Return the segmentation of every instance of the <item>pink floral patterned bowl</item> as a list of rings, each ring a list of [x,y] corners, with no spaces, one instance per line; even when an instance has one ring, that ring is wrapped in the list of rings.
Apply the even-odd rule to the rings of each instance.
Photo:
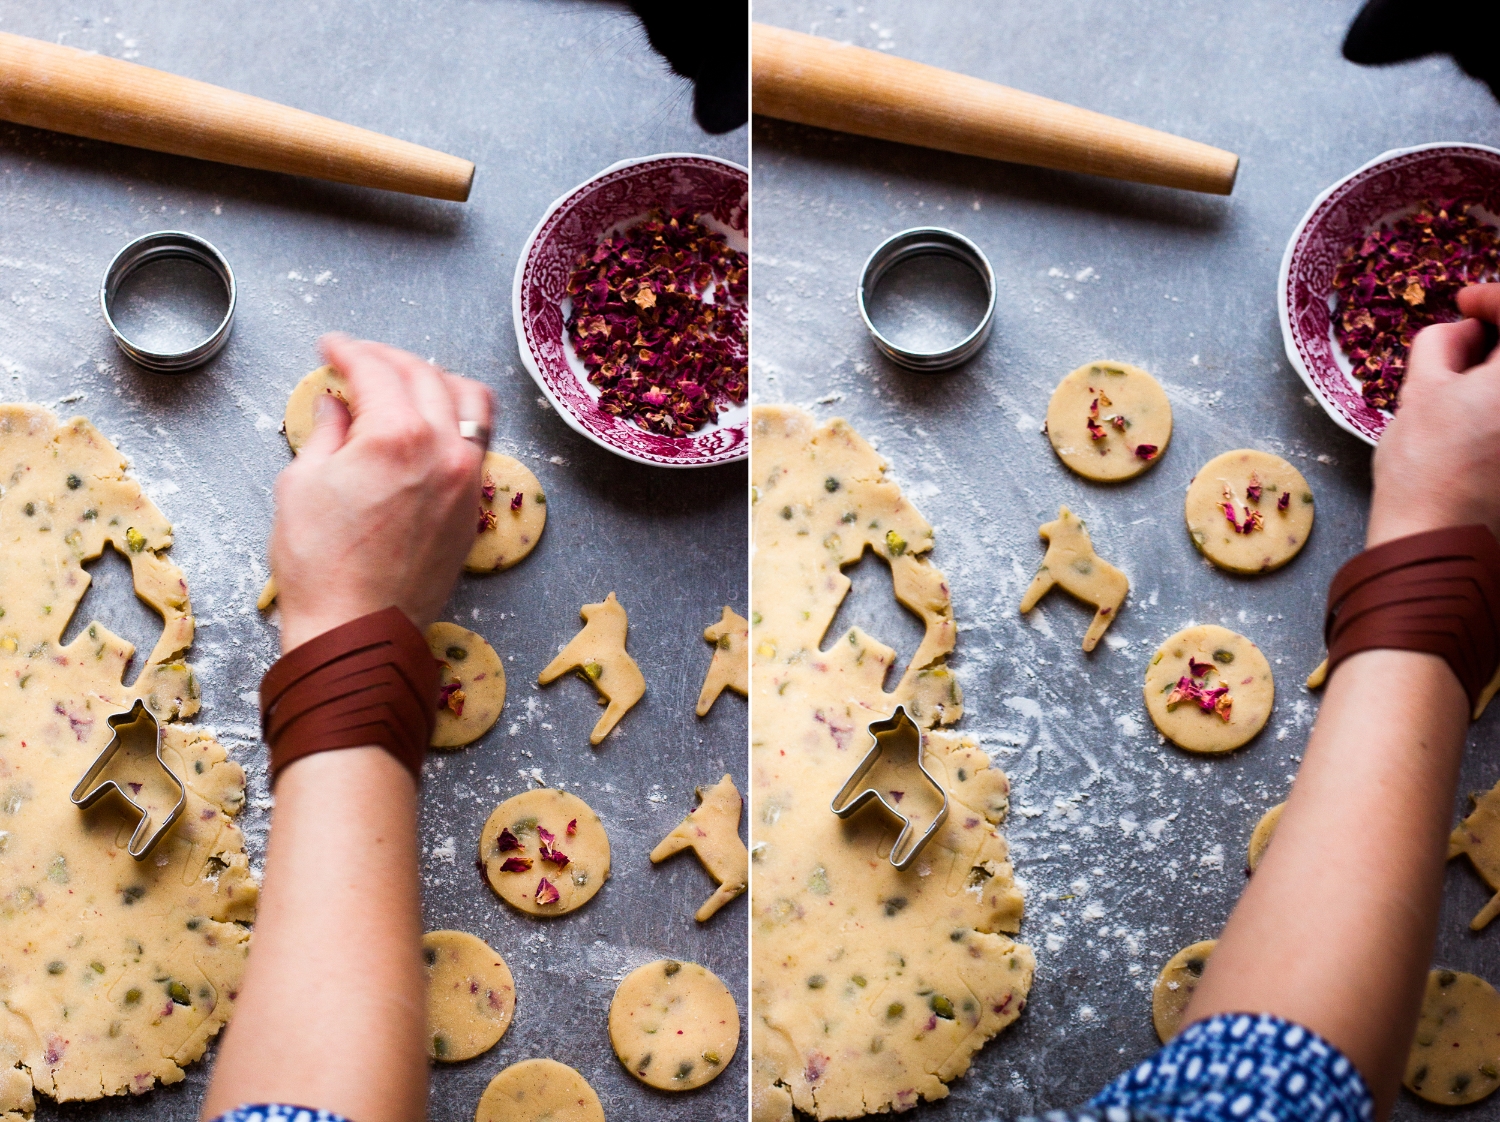
[[[1388,151],[1320,193],[1295,230],[1284,253],[1278,284],[1278,309],[1287,357],[1311,392],[1338,425],[1374,446],[1391,418],[1391,413],[1368,405],[1332,330],[1332,279],[1347,247],[1360,241],[1366,233],[1431,198],[1459,198],[1477,203],[1489,221],[1500,215],[1500,149],[1470,143],[1438,143]]]
[[[683,438],[653,434],[627,419],[610,415],[598,407],[599,390],[587,381],[585,369],[566,337],[565,323],[571,306],[565,285],[583,253],[594,248],[605,235],[627,229],[656,209],[692,208],[736,250],[748,251],[748,170],[739,165],[709,156],[671,153],[626,160],[614,164],[553,202],[526,242],[516,269],[513,293],[514,324],[524,365],[553,406],[573,429],[603,447],[636,462],[665,467],[700,467],[742,459],[748,455],[748,404],[721,409],[719,420]]]

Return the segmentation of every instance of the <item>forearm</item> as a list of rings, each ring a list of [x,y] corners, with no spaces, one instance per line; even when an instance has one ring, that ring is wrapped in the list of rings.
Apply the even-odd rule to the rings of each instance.
[[[1227,923],[1187,1013],[1191,1021],[1226,1012],[1266,1012],[1303,1024],[1339,1047],[1364,1074],[1383,1117],[1392,1105],[1404,1063],[1435,935],[1454,793],[1468,720],[1468,702],[1453,672],[1436,656],[1396,650],[1374,650],[1350,656],[1333,676],[1297,778],[1269,849]]]
[[[425,984],[420,957],[421,916],[417,866],[416,791],[412,777],[394,757],[378,747],[318,753],[289,766],[279,776],[260,904],[247,971],[203,1110],[205,1119],[245,1102],[281,1102],[327,1109],[362,1122],[412,1122],[426,1116]]]

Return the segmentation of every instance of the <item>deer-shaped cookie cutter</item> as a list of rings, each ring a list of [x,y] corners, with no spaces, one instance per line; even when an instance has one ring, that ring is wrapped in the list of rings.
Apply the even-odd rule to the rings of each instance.
[[[112,731],[111,739],[71,792],[70,801],[81,809],[89,808],[113,790],[140,815],[140,819],[127,845],[127,852],[138,861],[144,860],[165,836],[181,814],[186,804],[186,788],[182,780],[166,763],[162,756],[162,733],[160,723],[140,698],[128,711],[112,715],[106,719]],[[113,779],[94,785],[124,744],[125,736],[141,727],[148,726],[157,762],[178,790],[178,798],[174,807],[142,843],[141,839],[152,824],[150,811],[139,803]]]
[[[921,728],[912,718],[904,705],[899,705],[889,718],[869,723],[867,730],[874,744],[831,802],[831,809],[839,818],[848,818],[873,797],[892,815],[902,820],[903,827],[890,851],[889,860],[896,869],[904,871],[910,866],[944,823],[949,809],[948,793],[927,770],[921,760],[926,746]],[[864,785],[865,779],[887,751],[893,747],[902,754],[905,765],[907,754],[927,783],[943,797],[941,807],[926,830],[914,840],[912,818],[902,814],[877,788]]]

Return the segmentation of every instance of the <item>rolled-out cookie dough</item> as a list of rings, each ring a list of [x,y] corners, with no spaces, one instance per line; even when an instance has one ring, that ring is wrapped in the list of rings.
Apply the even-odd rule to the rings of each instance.
[[[1083,365],[1066,376],[1052,393],[1047,413],[1046,432],[1056,453],[1066,466],[1083,477],[1100,481],[1120,481],[1139,475],[1158,461],[1167,448],[1172,432],[1172,412],[1167,396],[1155,379],[1143,369],[1121,362],[1103,361]]]
[[[1253,872],[1259,865],[1272,839],[1285,805],[1280,803],[1267,810],[1255,826],[1248,844],[1247,861],[1248,868]]]
[[[579,611],[586,624],[538,676],[538,684],[547,685],[571,670],[575,670],[598,691],[607,707],[591,732],[590,743],[597,746],[624,715],[645,694],[645,682],[638,665],[625,649],[629,621],[624,608],[611,591],[602,603],[584,605]]]
[[[1153,1025],[1161,1042],[1166,1043],[1180,1031],[1187,1006],[1201,978],[1207,961],[1218,940],[1206,940],[1189,945],[1175,954],[1163,968],[1153,989],[1152,1000]]]
[[[312,371],[300,380],[289,396],[284,413],[283,432],[293,453],[298,453],[311,435],[315,427],[317,402],[324,395],[332,395],[347,405],[350,397],[347,381],[333,366],[325,365]]]
[[[1447,970],[1432,970],[1429,977],[1403,1081],[1406,1088],[1427,1101],[1448,1105],[1463,1105],[1481,1100],[1500,1087],[1500,996],[1487,981],[1471,974]]]
[[[489,884],[503,900],[522,911],[537,916],[558,916],[581,907],[599,891],[610,872],[610,845],[601,820],[584,801],[569,792],[544,788],[524,792],[501,803],[491,814],[480,835],[479,854]]]
[[[550,1059],[529,1059],[510,1066],[499,1073],[490,1081],[479,1102],[474,1122],[605,1122],[605,1114],[596,1094],[583,1076],[571,1067]]]
[[[1313,494],[1302,475],[1285,460],[1266,452],[1244,449],[1224,453],[1205,464],[1190,483],[1185,500],[1185,514],[1188,532],[1195,547],[1216,566],[1231,572],[1250,574],[1276,570],[1291,560],[1302,548],[1311,532],[1314,516]]]
[[[42,408],[0,405],[0,748],[0,964],[0,1115],[23,1110],[32,1090],[65,1101],[144,1093],[158,1083],[178,1083],[230,1015],[243,971],[257,893],[234,817],[244,804],[244,773],[209,734],[177,721],[199,711],[199,684],[186,658],[195,628],[185,576],[164,553],[172,544],[172,526],[128,474],[123,456],[82,417],[62,423]],[[124,850],[138,819],[112,796],[84,811],[70,804],[69,793],[111,738],[107,717],[127,711],[138,697],[162,720],[162,757],[187,788],[185,810],[147,860],[136,862]],[[100,556],[108,542],[131,564],[136,594],[162,617],[161,633],[133,684],[121,683],[134,648],[97,622],[86,623],[67,647],[60,640],[91,580],[83,565]]]
[[[498,655],[483,637],[454,623],[438,621],[425,632],[428,646],[439,665],[441,682],[437,720],[430,743],[433,748],[454,748],[469,744],[483,736],[496,722],[505,702],[506,680],[503,665]]]
[[[481,492],[477,509],[477,537],[464,562],[464,567],[471,572],[481,573],[507,569],[525,558],[535,547],[545,527],[547,507],[546,495],[534,474],[518,460],[494,451],[486,452],[481,477]]]
[[[713,788],[697,787],[696,792],[701,802],[650,853],[651,863],[659,863],[685,848],[693,849],[706,870],[719,884],[717,891],[699,908],[695,916],[698,922],[705,922],[726,903],[748,889],[748,851],[739,837],[738,826],[743,803],[730,775],[726,774]]]
[[[731,994],[718,977],[699,964],[661,959],[633,970],[619,985],[610,1005],[609,1034],[616,1055],[633,1076],[650,1086],[667,1091],[690,1090],[710,1082],[723,1072],[737,1050],[740,1029],[738,1012]]]
[[[1480,930],[1487,926],[1500,911],[1500,783],[1487,792],[1470,794],[1473,806],[1470,814],[1460,822],[1451,834],[1448,855],[1449,860],[1465,854],[1477,872],[1496,894],[1471,921],[1471,929]]]
[[[748,696],[749,680],[748,621],[725,605],[720,621],[704,629],[704,639],[714,645],[713,656],[702,686],[696,708],[697,717],[705,716],[726,687],[743,696]]]
[[[510,971],[503,958],[478,937],[462,931],[440,930],[423,934],[422,950],[427,976],[428,1056],[433,1059],[450,1063],[474,1058],[494,1046],[510,1026],[515,1008],[515,985]]]
[[[1196,625],[1180,631],[1161,644],[1146,670],[1144,690],[1145,705],[1157,729],[1180,747],[1190,751],[1210,754],[1230,751],[1246,743],[1260,731],[1269,717],[1274,699],[1274,685],[1270,665],[1256,645],[1243,636],[1217,625]],[[1201,689],[1202,700],[1181,696],[1193,691],[1179,684],[1186,678],[1189,686]],[[1226,686],[1229,693],[1218,695],[1217,706],[1205,708],[1210,696]]]
[[[1129,582],[1124,573],[1097,556],[1084,523],[1066,507],[1061,506],[1057,520],[1042,525],[1038,535],[1049,544],[1043,559],[1021,602],[1020,613],[1026,614],[1055,586],[1059,585],[1075,597],[1096,607],[1096,613],[1082,642],[1083,651],[1092,651],[1116,615],[1128,592]]]

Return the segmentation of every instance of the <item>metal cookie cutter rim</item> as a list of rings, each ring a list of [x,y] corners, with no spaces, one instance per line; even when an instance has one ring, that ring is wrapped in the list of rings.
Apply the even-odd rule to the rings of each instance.
[[[869,723],[867,730],[873,742],[871,748],[830,803],[830,809],[841,819],[848,818],[873,797],[890,813],[903,821],[903,828],[890,852],[889,862],[898,870],[906,871],[947,819],[949,808],[948,792],[926,768],[924,763],[925,737],[920,727],[902,704],[897,706],[890,717]],[[917,765],[923,776],[942,796],[942,805],[932,822],[901,860],[895,859],[913,829],[911,819],[900,813],[875,787],[860,789],[865,777],[875,765],[882,751],[878,734],[901,730],[905,724],[918,735]]]
[[[135,239],[118,252],[107,269],[101,286],[100,297],[103,316],[122,352],[141,366],[160,373],[183,373],[206,362],[222,350],[230,335],[235,314],[237,290],[234,275],[227,261],[217,248],[203,238],[181,231],[157,231]],[[147,263],[168,258],[188,259],[203,265],[216,275],[226,290],[227,306],[223,319],[204,340],[184,350],[172,352],[150,350],[131,341],[116,324],[112,314],[113,302],[120,286],[127,277]]]
[[[141,816],[127,846],[127,852],[137,861],[144,860],[173,826],[185,807],[186,791],[184,781],[166,764],[161,752],[163,738],[160,722],[139,697],[128,711],[111,715],[106,719],[112,730],[111,739],[70,793],[70,801],[81,809],[88,809],[113,789]],[[90,792],[89,787],[113,758],[123,744],[119,732],[122,727],[138,723],[144,717],[150,721],[155,731],[155,754],[157,761],[180,791],[175,806],[139,849],[136,845],[151,819],[147,811],[111,778]]]
[[[872,252],[863,269],[857,292],[859,313],[878,348],[898,365],[919,372],[932,372],[949,369],[968,360],[982,347],[990,332],[997,300],[997,288],[993,270],[986,256],[974,242],[955,231],[939,227],[918,227],[899,232],[884,241]],[[985,284],[988,297],[986,309],[978,325],[966,336],[951,347],[936,351],[919,351],[899,346],[880,332],[869,315],[868,304],[884,274],[897,265],[914,257],[940,254],[957,259],[976,271]]]

